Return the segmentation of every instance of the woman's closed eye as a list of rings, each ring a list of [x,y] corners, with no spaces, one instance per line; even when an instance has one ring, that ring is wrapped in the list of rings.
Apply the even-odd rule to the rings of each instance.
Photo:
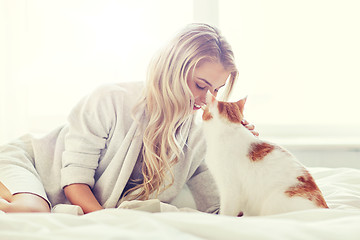
[[[207,87],[205,86],[203,87],[196,83],[195,83],[197,88],[201,89],[202,90],[203,90]]]

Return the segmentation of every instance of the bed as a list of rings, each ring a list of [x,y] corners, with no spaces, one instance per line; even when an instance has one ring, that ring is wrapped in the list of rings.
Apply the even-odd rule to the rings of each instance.
[[[304,239],[308,240],[319,239],[342,239],[351,240],[360,239],[360,170],[349,168],[309,168],[312,173],[324,195],[330,209],[309,210],[262,217],[243,217],[239,218],[201,213],[190,209],[192,202],[186,189],[172,205],[162,204],[155,201],[141,202],[126,202],[119,209],[108,209],[84,215],[74,206],[61,206],[52,213],[27,213],[7,214],[0,212],[0,240],[15,239],[85,239],[89,240],[108,239],[217,239],[223,240],[228,239],[272,239],[281,240]]]

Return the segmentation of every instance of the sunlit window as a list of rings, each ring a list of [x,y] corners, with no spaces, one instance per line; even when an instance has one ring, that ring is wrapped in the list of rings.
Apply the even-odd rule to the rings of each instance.
[[[291,1],[285,0],[256,0],[250,1],[222,0],[219,3],[219,26],[232,44],[235,52],[240,72],[240,82],[233,97],[248,95],[246,115],[248,119],[257,124],[258,129],[265,134],[290,137],[313,136],[319,136],[323,138],[343,136],[354,137],[360,137],[360,113],[358,106],[360,99],[359,89],[360,85],[360,33],[359,29],[360,17],[360,2],[355,0],[340,1],[314,0]]]
[[[192,21],[193,15],[193,0],[176,1],[158,0],[143,0],[125,1],[103,0],[99,1],[77,0],[48,1],[44,0],[6,0],[1,2],[0,11],[1,22],[0,34],[3,41],[1,48],[5,54],[1,54],[0,97],[0,142],[17,137],[28,132],[45,132],[64,123],[69,112],[79,99],[101,84],[123,81],[144,81],[148,62],[156,50],[177,32],[181,28]]]
[[[125,1],[105,0],[99,1],[77,0],[50,1],[44,0],[5,0],[0,2],[0,123],[0,143],[28,132],[45,132],[64,123],[70,110],[82,97],[101,84],[123,81],[144,81],[147,65],[154,52],[180,29],[189,23],[201,21],[217,25],[233,47],[240,72],[240,80],[232,97],[233,101],[248,94],[245,117],[255,125],[263,136],[286,138],[334,138],[358,139],[360,135],[360,112],[357,105],[360,101],[359,87],[360,77],[360,39],[359,22],[360,2],[356,0],[305,0],[299,1],[277,0],[184,0],[180,1],[158,0],[143,0]]]

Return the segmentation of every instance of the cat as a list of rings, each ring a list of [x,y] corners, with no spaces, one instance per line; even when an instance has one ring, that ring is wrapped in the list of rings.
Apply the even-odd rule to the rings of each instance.
[[[328,208],[321,192],[310,173],[290,152],[275,144],[262,140],[254,135],[242,124],[244,107],[246,98],[234,103],[217,101],[212,95],[206,99],[208,103],[204,110],[202,117],[204,134],[207,146],[207,151],[205,160],[218,188],[220,196],[220,214],[234,216],[261,216],[315,208]]]

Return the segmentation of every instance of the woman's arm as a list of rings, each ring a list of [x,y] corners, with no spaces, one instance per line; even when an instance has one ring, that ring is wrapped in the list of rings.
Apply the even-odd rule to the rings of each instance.
[[[82,99],[72,110],[68,118],[68,129],[64,141],[65,148],[62,154],[61,185],[68,200],[73,204],[81,207],[84,213],[92,212],[103,208],[99,203],[93,194],[92,189],[95,184],[95,173],[98,167],[101,152],[106,148],[106,143],[116,118],[115,105],[113,105],[118,103],[116,98],[119,93],[116,87],[111,85],[107,85],[97,89],[89,95]]]
[[[87,184],[80,184],[76,183],[64,187],[64,192],[67,198],[71,203],[71,204],[80,206],[85,214],[88,213],[99,210],[104,209],[97,200],[92,192],[90,188]]]

